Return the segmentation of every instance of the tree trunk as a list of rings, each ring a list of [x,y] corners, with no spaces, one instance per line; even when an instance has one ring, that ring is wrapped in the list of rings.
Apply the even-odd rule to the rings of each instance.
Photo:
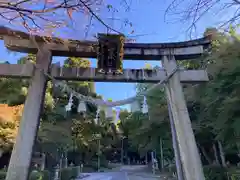
[[[223,167],[227,167],[225,159],[224,149],[223,151],[222,143],[219,141],[218,142],[217,140],[219,149],[221,160]]]
[[[147,166],[148,163],[148,153],[146,153],[145,158],[145,162]]]
[[[240,158],[240,143],[239,139],[237,139],[236,145],[237,147],[238,155]],[[236,137],[238,137],[238,134],[237,136],[235,132],[234,135]]]
[[[154,161],[154,152],[152,150],[151,155],[151,159],[152,169],[152,173],[155,174],[155,170]]]
[[[4,151],[0,148],[0,159],[2,156]]]
[[[64,165],[64,168],[67,168],[68,166],[68,160],[67,151],[65,151]]]
[[[59,168],[62,169],[63,167],[63,159],[62,154],[59,161]]]
[[[236,144],[238,153],[239,158],[240,156],[240,143],[237,142]]]
[[[215,161],[217,165],[221,165],[220,164],[218,157],[216,145],[217,144],[213,143],[213,149],[214,153]]]
[[[212,164],[212,160],[211,159],[206,152],[204,148],[204,146],[203,148],[200,144],[199,147],[205,158],[208,162],[210,164]]]
[[[161,158],[160,156],[161,164],[161,169],[163,172],[164,167],[164,163],[163,154],[163,145],[162,138],[160,138],[160,154]]]

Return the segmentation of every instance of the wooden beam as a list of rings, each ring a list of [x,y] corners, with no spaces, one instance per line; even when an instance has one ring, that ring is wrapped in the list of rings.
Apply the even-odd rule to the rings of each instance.
[[[66,80],[85,81],[108,82],[141,82],[156,83],[164,79],[166,75],[164,70],[152,70],[130,69],[125,69],[122,75],[113,76],[101,74],[98,73],[96,68],[65,68],[52,65],[51,70],[51,75],[59,80]],[[0,64],[0,77],[23,78],[30,78],[32,74],[34,68],[32,64],[19,65],[13,64]],[[180,70],[180,78],[182,83],[189,83],[208,82],[208,76],[206,70]]]
[[[151,44],[143,43],[126,43],[124,46],[124,59],[137,60],[158,60],[162,59],[162,56],[165,55],[165,50],[170,48],[175,56],[176,59],[179,60],[191,59],[199,57],[203,52],[204,46],[210,43],[209,39],[205,38],[201,38],[196,40],[183,42],[173,43],[155,43]],[[92,41],[88,41],[64,40],[59,41],[53,40],[49,40],[49,42],[37,41],[33,42],[33,39],[20,39],[13,36],[6,36],[2,39],[4,39],[5,45],[9,50],[20,52],[31,53],[37,53],[37,46],[43,44],[49,48],[54,56],[70,56],[90,58],[97,58],[97,53],[96,51],[97,47],[97,42]]]

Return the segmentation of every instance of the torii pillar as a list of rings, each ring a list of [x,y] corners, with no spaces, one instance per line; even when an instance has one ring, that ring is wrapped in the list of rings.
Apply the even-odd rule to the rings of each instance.
[[[180,82],[180,74],[177,70],[170,78],[167,83],[165,88],[168,101],[171,108],[172,114],[177,136],[177,140],[180,152],[180,156],[185,180],[203,180],[205,179],[199,154],[191,124],[188,111],[185,100],[182,86]],[[167,75],[170,75],[173,70],[178,67],[173,53],[171,49],[165,51],[165,55],[163,57],[163,65],[166,71]]]
[[[51,52],[47,49],[43,47],[37,54],[36,63],[37,67],[34,71],[28,91],[28,94],[26,99],[22,116],[15,144],[12,153],[7,173],[6,180],[27,180],[29,172],[29,168],[31,161],[32,153],[35,140],[37,135],[40,118],[41,111],[43,107],[44,100],[47,83],[47,78],[43,71],[48,72],[51,63],[52,57]]]

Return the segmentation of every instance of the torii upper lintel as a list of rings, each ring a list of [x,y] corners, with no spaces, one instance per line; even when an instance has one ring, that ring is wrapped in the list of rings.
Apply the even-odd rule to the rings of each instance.
[[[94,41],[83,41],[68,39],[62,39],[54,37],[50,37],[38,36],[37,35],[31,36],[27,33],[10,29],[2,26],[0,29],[0,38],[4,39],[7,48],[13,51],[29,53],[37,53],[37,48],[31,39],[32,37],[39,44],[45,43],[52,52],[52,56],[70,56],[90,58],[97,58],[97,50],[96,50],[98,42]],[[124,43],[124,60],[161,60],[165,50],[171,48],[176,60],[184,60],[196,58],[200,56],[204,51],[205,48],[210,44],[211,40],[210,35],[202,38],[189,41],[178,42],[162,43]]]

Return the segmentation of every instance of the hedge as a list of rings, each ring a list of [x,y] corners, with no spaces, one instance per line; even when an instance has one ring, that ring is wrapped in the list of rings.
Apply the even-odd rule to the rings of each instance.
[[[6,175],[6,171],[4,171],[0,170],[0,180],[5,180]]]
[[[36,171],[32,171],[29,176],[29,180],[50,180],[50,175],[49,171],[45,170],[41,172]],[[5,180],[6,176],[6,171],[1,171],[0,169],[0,180]]]
[[[60,180],[66,180],[75,179],[78,175],[78,167],[70,167],[62,169],[61,168],[60,175]]]
[[[240,169],[236,167],[229,168],[225,168],[221,166],[217,165],[207,165],[209,166],[204,166],[203,169],[206,180],[240,180]],[[176,167],[174,166],[172,166],[169,168],[170,172],[176,172]]]
[[[211,165],[209,166],[204,166],[204,168],[203,168],[206,180],[228,180],[227,174],[228,170],[229,169],[219,166],[215,165]]]

